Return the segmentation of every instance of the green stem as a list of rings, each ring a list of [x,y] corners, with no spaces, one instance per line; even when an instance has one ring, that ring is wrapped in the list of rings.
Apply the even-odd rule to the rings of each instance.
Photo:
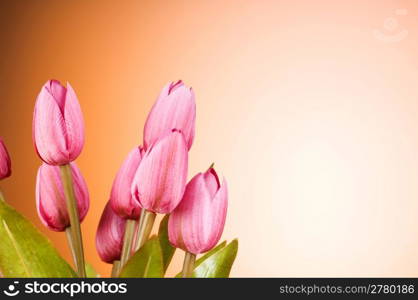
[[[139,244],[141,238],[139,233],[143,231],[143,223],[145,216],[146,211],[145,209],[141,209],[141,213],[138,222],[138,228],[136,234],[136,240],[134,246],[134,250],[135,252],[139,250],[140,247]]]
[[[136,246],[136,250],[140,249],[145,243],[147,241],[150,234],[152,230],[153,225],[155,221],[156,215],[155,213],[142,209],[139,224],[137,241]]]
[[[184,262],[183,264],[182,277],[185,278],[191,278],[191,277],[193,273],[196,257],[196,255],[189,252],[185,252]]]
[[[76,197],[75,199],[73,184],[71,169],[70,165],[69,164],[60,166],[62,182],[63,182],[65,198],[70,221],[72,244],[73,249],[74,247],[75,259],[75,263],[78,275],[81,277],[86,277],[84,255],[82,237],[79,218]]]
[[[137,221],[137,227],[135,233],[136,233],[134,238],[133,251],[136,252],[139,248],[138,242],[139,238],[139,229],[144,225],[142,225],[144,217],[143,218],[144,210],[142,210],[139,219]]]
[[[132,251],[132,245],[133,245],[135,229],[136,225],[136,221],[131,219],[126,220],[125,231],[122,250],[121,254],[120,267],[123,268],[123,267],[129,259],[131,255]]]
[[[75,265],[77,260],[76,257],[77,257],[76,254],[73,242],[72,235],[71,226],[68,226],[65,231],[67,239],[68,244],[71,251],[72,256],[74,263]]]
[[[115,278],[118,277],[120,266],[120,262],[119,260],[115,260],[113,263],[111,274],[111,278]]]

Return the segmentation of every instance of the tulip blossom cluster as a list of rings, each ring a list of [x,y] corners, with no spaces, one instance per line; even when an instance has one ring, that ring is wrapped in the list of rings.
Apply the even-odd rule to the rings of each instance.
[[[189,151],[192,146],[195,134],[196,108],[194,91],[181,81],[166,84],[152,107],[144,125],[142,145],[137,145],[130,151],[121,165],[114,179],[108,200],[103,211],[96,234],[96,246],[100,257],[104,262],[113,264],[112,276],[117,276],[133,253],[145,243],[152,229],[156,214],[169,214],[168,229],[169,242],[175,247],[182,249],[193,262],[196,255],[206,252],[216,246],[222,234],[227,213],[228,193],[225,179],[220,180],[213,166],[203,173],[198,173],[187,184],[189,157]],[[33,118],[33,139],[36,151],[43,163],[38,170],[36,184],[36,204],[39,217],[44,225],[53,231],[67,231],[75,263],[81,276],[85,275],[84,260],[80,226],[88,211],[90,205],[87,185],[75,161],[82,151],[84,144],[84,122],[80,106],[75,92],[69,83],[65,87],[55,80],[50,80],[42,88],[37,98]],[[0,180],[10,175],[10,160],[2,140],[0,138]],[[193,271],[193,265],[185,261],[184,275]]]
[[[66,87],[62,86],[58,80],[49,80],[42,88],[36,100],[33,122],[33,137],[35,149],[39,156],[44,162],[38,171],[36,185],[36,199],[38,214],[43,224],[55,231],[63,231],[71,224],[67,211],[62,180],[59,165],[71,164],[71,170],[73,177],[74,191],[77,199],[80,222],[84,219],[89,207],[89,196],[87,186],[76,164],[72,163],[80,154],[84,144],[84,122],[77,96],[68,82]]]
[[[70,245],[79,276],[86,276],[83,248],[80,224],[87,213],[89,206],[89,198],[87,186],[77,166],[73,161],[79,156],[84,145],[84,122],[80,106],[75,92],[68,82],[65,88],[58,80],[49,80],[41,89],[36,101],[33,117],[32,135],[36,151],[44,163],[39,169],[37,174],[36,199],[38,214],[43,224],[54,231],[67,231]]]
[[[141,210],[152,213],[171,214],[169,221],[169,239],[174,246],[194,254],[203,253],[213,248],[219,240],[222,233],[226,217],[227,203],[227,188],[225,180],[221,184],[215,170],[211,168],[203,174],[198,174],[187,185],[188,159],[188,153],[193,143],[195,132],[196,109],[194,92],[180,81],[165,86],[153,106],[147,118],[144,128],[144,135],[143,146],[137,146],[128,155],[117,174],[113,184],[110,199],[111,206],[114,212],[124,219],[137,219]],[[103,260],[107,262],[121,258],[113,255],[113,251],[100,243],[105,233],[99,227],[96,243]],[[120,234],[118,246],[122,243],[124,235]],[[105,248],[109,251],[108,255],[103,255]]]

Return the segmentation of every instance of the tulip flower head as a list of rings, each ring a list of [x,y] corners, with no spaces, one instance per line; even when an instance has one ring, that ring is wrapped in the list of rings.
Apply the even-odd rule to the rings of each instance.
[[[10,157],[8,153],[7,149],[2,139],[0,137],[0,180],[9,177],[11,174],[11,162]]]
[[[39,169],[37,174],[36,189],[36,203],[38,214],[43,224],[53,231],[63,231],[70,225],[70,221],[67,209],[63,183],[61,177],[59,166],[53,166],[43,163]],[[73,181],[74,192],[77,203],[79,217],[81,223],[87,213],[89,208],[89,196],[87,186],[76,164],[73,161],[70,165]]]
[[[109,201],[106,205],[101,217],[97,231],[96,238],[96,247],[99,255],[102,260],[107,263],[112,263],[116,260],[120,260],[123,243],[123,238],[124,236],[126,219],[123,218],[117,215],[112,209],[110,202]]]
[[[204,173],[199,173],[188,183],[182,200],[177,208],[170,214],[168,227],[170,243],[176,247],[194,254],[198,254],[206,252],[213,248],[218,242],[222,234],[226,218],[228,197],[227,185],[225,179],[221,185],[218,176],[214,169],[212,167]]]
[[[173,130],[147,150],[142,159],[135,176],[132,187],[132,195],[138,202],[142,208],[152,212],[166,214],[172,212],[182,199],[187,179],[188,159],[188,149],[183,134],[177,130]]]
[[[131,192],[131,188],[135,174],[141,161],[143,151],[141,147],[135,147],[128,155],[119,170],[114,180],[111,193],[110,200],[111,205],[113,210],[121,217],[131,219],[138,219],[141,211],[141,208],[138,202],[133,197]]]
[[[182,81],[177,81],[179,82],[167,84],[163,89],[152,108],[148,116],[144,129],[144,146],[146,150],[160,139],[169,133],[173,128],[177,129],[183,133],[188,149],[190,149],[193,142],[195,130],[195,119],[196,115],[195,96],[193,90],[185,86]]]
[[[76,95],[71,85],[67,82],[67,88],[61,85],[59,81],[53,80],[49,80],[42,88],[37,98],[35,106],[32,129],[34,145],[38,154],[43,161],[51,165],[62,165],[67,164],[77,158],[81,152],[84,144],[84,122],[80,106]]]

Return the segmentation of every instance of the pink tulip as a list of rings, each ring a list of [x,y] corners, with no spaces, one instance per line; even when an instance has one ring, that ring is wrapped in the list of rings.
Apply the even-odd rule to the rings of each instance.
[[[195,96],[193,90],[185,86],[181,80],[177,82],[168,84],[164,87],[147,118],[144,130],[144,146],[146,150],[173,129],[179,129],[184,135],[188,149],[190,149],[192,145],[194,137],[196,108],[195,105]]]
[[[126,219],[120,217],[113,211],[109,201],[106,205],[101,217],[97,231],[96,238],[96,247],[100,257],[104,262],[108,263],[112,263],[116,260],[120,260],[123,243],[123,238],[124,236]]]
[[[67,88],[61,85],[59,81],[53,80],[49,80],[42,88],[37,98],[34,112],[33,123],[33,138],[36,150],[41,159],[45,162],[51,165],[62,165],[67,164],[77,158],[81,152],[84,144],[84,122],[80,106],[76,95],[70,84],[67,82]]]
[[[37,174],[36,189],[36,202],[38,214],[43,224],[52,230],[57,231],[63,231],[70,225],[70,221],[67,209],[62,180],[59,166],[53,166],[43,163],[39,169]],[[80,223],[86,215],[89,208],[89,196],[87,186],[76,164],[73,162],[70,163],[73,180],[74,192],[77,201]]]
[[[180,201],[183,195],[187,178],[188,158],[188,150],[182,133],[176,130],[174,130],[148,149],[143,157],[136,173],[132,187],[132,196],[138,201],[142,208],[157,213],[167,214],[173,211]]]
[[[110,202],[113,210],[121,217],[131,219],[138,219],[141,211],[141,208],[138,202],[132,196],[131,192],[131,188],[135,174],[141,161],[143,151],[141,147],[135,147],[129,154],[123,163],[118,172],[114,180],[111,193]]]
[[[0,137],[0,180],[9,177],[11,174],[11,162],[10,157],[8,153],[7,149],[2,139]]]
[[[212,167],[204,173],[199,173],[187,184],[183,199],[177,208],[171,214],[169,220],[169,239],[172,245],[194,254],[204,253],[213,248],[218,242],[222,234],[226,217],[228,197],[227,185],[224,178],[222,186],[214,169]]]

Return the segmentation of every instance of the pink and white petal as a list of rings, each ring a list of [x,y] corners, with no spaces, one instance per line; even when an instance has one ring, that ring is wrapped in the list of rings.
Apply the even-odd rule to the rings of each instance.
[[[205,252],[213,248],[219,241],[222,235],[225,224],[227,212],[228,202],[228,190],[226,180],[224,179],[222,184],[216,195],[211,202],[211,206],[208,211],[210,210],[211,228],[210,234],[206,236],[205,247],[202,252]]]
[[[41,221],[49,228],[55,231],[63,231],[69,224],[69,219],[66,206],[60,174],[59,167],[48,165],[44,163],[41,166],[38,171],[36,194],[37,208]]]
[[[185,238],[185,245],[189,252],[197,254],[202,252],[206,245],[206,240],[207,240],[211,230],[211,216],[210,212],[211,204],[211,197],[209,192],[207,189],[203,174],[198,174],[193,181],[190,182],[187,187],[187,193],[182,202],[186,200],[187,209],[185,211],[183,220],[182,233]]]
[[[172,85],[168,87],[169,94],[167,94],[167,85],[163,90],[150,112],[147,119],[144,129],[144,146],[147,149],[157,142],[160,138],[168,133],[173,129],[177,129],[183,132],[189,150],[194,138],[195,116],[196,112],[194,92],[182,83],[180,85],[176,84],[174,89]]]
[[[141,208],[138,202],[132,197],[131,188],[135,175],[142,158],[143,151],[141,147],[135,147],[128,155],[119,170],[114,180],[112,187],[110,201],[113,210],[120,216],[124,218],[137,219],[140,214]]]
[[[46,89],[45,85],[38,96],[35,107],[33,123],[33,135],[36,149],[42,160],[51,165],[59,165],[69,163],[69,154],[67,150],[66,137],[65,121],[60,109],[53,97]]]
[[[121,255],[122,246],[126,220],[120,217],[113,211],[109,202],[108,202],[105,207],[100,220],[96,236],[96,247],[100,257],[104,262],[111,263],[115,260],[119,260]]]
[[[67,147],[70,158],[71,161],[75,160],[80,154],[84,145],[85,134],[84,133],[84,121],[80,105],[76,94],[71,85],[67,81],[67,90],[65,104],[64,113],[65,123],[67,135],[66,134]]]
[[[79,216],[80,222],[82,222],[86,215],[89,209],[90,202],[88,188],[85,180],[81,173],[80,169],[78,167],[75,162],[71,162],[70,164],[72,173],[74,190],[75,196],[77,200]]]
[[[3,140],[0,137],[0,179],[2,179],[10,176],[11,174],[11,162],[9,154]]]
[[[217,192],[220,187],[220,184],[218,176],[214,168],[210,168],[203,174],[207,188],[212,198],[215,197],[215,196]]]
[[[163,138],[147,151],[140,164],[136,173],[132,190],[133,195],[143,208],[158,213],[169,213],[174,210],[181,200],[184,192],[187,177],[188,161],[188,151],[182,134],[177,131],[173,131]]]
[[[47,83],[46,88],[52,96],[56,102],[62,113],[64,112],[65,101],[66,97],[67,89],[57,80],[49,80]]]

